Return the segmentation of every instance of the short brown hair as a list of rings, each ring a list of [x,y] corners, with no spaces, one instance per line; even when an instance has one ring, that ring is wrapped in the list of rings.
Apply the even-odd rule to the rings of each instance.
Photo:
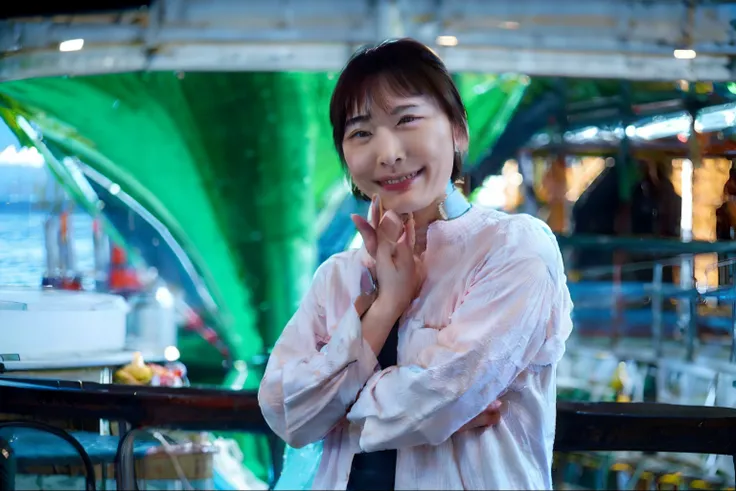
[[[467,113],[458,90],[442,60],[429,48],[418,41],[408,38],[386,41],[374,46],[363,47],[352,56],[341,73],[333,92],[330,104],[330,119],[333,131],[333,141],[344,168],[346,163],[342,146],[344,138],[346,120],[355,108],[359,108],[376,96],[372,92],[376,83],[383,82],[396,94],[406,96],[424,95],[432,97],[443,111],[454,128],[459,128],[468,136]],[[456,182],[462,175],[462,155],[455,153],[451,179]],[[355,197],[369,199],[354,188]]]

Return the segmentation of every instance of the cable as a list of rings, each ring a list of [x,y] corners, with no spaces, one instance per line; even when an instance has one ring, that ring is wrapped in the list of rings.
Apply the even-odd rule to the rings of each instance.
[[[85,469],[85,487],[86,491],[96,491],[96,487],[94,467],[88,453],[77,439],[65,430],[43,423],[32,421],[10,421],[6,422],[0,422],[0,430],[4,428],[25,428],[34,429],[50,433],[62,439],[71,445],[77,451],[81,458]],[[121,490],[126,488],[117,488]]]
[[[178,477],[187,491],[194,491],[194,489],[187,477],[177,457],[173,451],[172,444],[168,440],[173,440],[170,438],[165,436],[157,430],[151,433],[162,445],[165,453],[166,453],[170,460]]]
[[[135,461],[133,450],[135,434],[139,431],[136,429],[132,429],[125,434],[119,441],[114,463],[116,485],[116,489],[120,490],[135,491],[139,491],[136,474]],[[130,468],[130,475],[125,471]]]
[[[186,490],[191,491],[195,489],[187,478],[177,456],[173,452],[172,445],[179,444],[175,439],[158,431],[145,430],[139,429],[131,430],[122,437],[119,443],[115,459],[115,467],[116,483],[117,489],[121,489],[135,491],[139,490],[138,486],[135,466],[134,445],[134,439],[136,434],[140,431],[144,431],[161,443],[164,451],[169,458],[179,479]],[[130,475],[124,471],[126,469],[131,469]]]

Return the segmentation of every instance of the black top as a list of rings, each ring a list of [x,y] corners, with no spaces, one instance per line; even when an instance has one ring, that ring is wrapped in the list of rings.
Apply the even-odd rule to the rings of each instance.
[[[368,490],[383,491],[394,491],[397,454],[397,450],[384,450],[370,453],[359,453],[354,456],[347,486],[348,491]],[[377,358],[381,367],[386,368],[397,364],[398,332],[398,320],[389,334],[383,347]]]

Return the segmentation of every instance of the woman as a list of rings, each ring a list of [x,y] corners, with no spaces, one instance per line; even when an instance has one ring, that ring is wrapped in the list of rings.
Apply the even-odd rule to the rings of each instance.
[[[551,466],[556,404],[555,370],[571,328],[570,304],[560,252],[553,235],[543,223],[527,215],[510,215],[471,207],[451,183],[461,175],[461,156],[468,146],[467,118],[462,101],[443,63],[431,50],[414,40],[402,39],[357,52],[344,69],[333,93],[330,110],[335,145],[359,197],[374,196],[371,223],[354,216],[366,247],[335,255],[318,268],[311,288],[274,348],[258,395],[262,411],[273,431],[295,448],[324,439],[324,453],[313,485],[315,489],[551,489]],[[496,399],[505,405],[502,421],[490,426],[480,420]]]

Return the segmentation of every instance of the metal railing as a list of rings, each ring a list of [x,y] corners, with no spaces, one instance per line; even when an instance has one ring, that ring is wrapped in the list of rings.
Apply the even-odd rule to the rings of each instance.
[[[687,254],[668,259],[640,262],[628,264],[616,264],[612,266],[587,268],[576,272],[578,280],[596,280],[610,276],[612,284],[612,318],[621,320],[625,306],[625,296],[623,287],[625,274],[651,270],[652,282],[641,281],[641,298],[648,298],[651,304],[652,326],[651,343],[656,358],[661,358],[663,351],[663,309],[666,300],[673,300],[677,302],[679,314],[679,324],[684,336],[686,353],[685,357],[689,362],[694,359],[697,341],[697,305],[708,299],[716,299],[730,304],[732,313],[731,332],[731,344],[729,358],[731,362],[736,362],[736,284],[734,280],[736,269],[736,258],[719,261],[705,267],[706,279],[711,271],[719,271],[719,278],[726,278],[715,285],[699,284],[694,276],[696,254]],[[664,283],[664,272],[668,268],[680,267],[680,285]],[[614,345],[620,338],[614,321],[614,330],[611,334],[611,340]]]
[[[0,413],[36,418],[67,417],[125,421],[130,427],[121,435],[115,460],[117,489],[137,489],[130,442],[135,432],[147,428],[201,431],[240,431],[264,434],[271,434],[260,411],[255,391],[239,392],[215,389],[136,387],[80,382],[0,377]],[[556,451],[629,451],[703,453],[736,456],[736,409],[639,403],[587,403],[559,402],[557,410]]]

